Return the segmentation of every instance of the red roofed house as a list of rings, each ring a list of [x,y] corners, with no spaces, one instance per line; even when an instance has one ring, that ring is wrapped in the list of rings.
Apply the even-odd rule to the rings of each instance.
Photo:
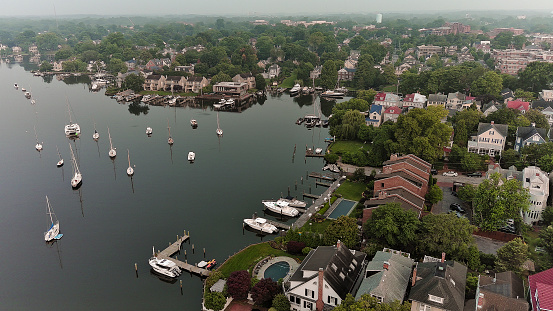
[[[383,105],[385,101],[386,97],[386,93],[382,92],[376,94],[374,98],[374,104],[379,105]]]
[[[416,108],[424,108],[425,104],[427,100],[426,96],[418,93],[411,93],[413,94],[408,94],[404,96],[403,103],[403,108],[407,108],[411,107]]]
[[[522,113],[524,114],[525,112],[529,110],[529,102],[525,102],[518,99],[516,100],[507,102],[507,108],[518,110]]]
[[[553,310],[553,268],[533,275],[528,276],[530,290],[532,309],[534,311],[538,311]]]
[[[390,120],[394,122],[397,122],[397,120],[402,111],[402,109],[398,107],[394,106],[392,106],[387,108],[386,108],[384,112],[383,113],[383,122]]]

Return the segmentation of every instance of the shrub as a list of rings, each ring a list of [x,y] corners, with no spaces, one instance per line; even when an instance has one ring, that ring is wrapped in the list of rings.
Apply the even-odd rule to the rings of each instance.
[[[337,154],[333,153],[327,153],[329,154],[325,154],[324,158],[326,162],[330,164],[334,164],[338,161],[339,157]]]
[[[246,299],[249,291],[251,287],[251,278],[249,273],[245,270],[236,271],[231,273],[227,281],[227,290],[229,295],[234,298],[239,300]]]
[[[272,302],[273,298],[279,291],[278,284],[270,278],[266,278],[259,281],[251,290],[251,296],[253,300],[256,304],[266,306],[270,306]]]
[[[306,245],[304,242],[290,241],[289,241],[287,245],[287,252],[291,254],[301,254],[303,249],[304,247],[305,249]]]
[[[291,307],[288,298],[283,294],[277,294],[273,299],[272,303],[272,307],[276,309],[278,311],[289,311]]]
[[[307,255],[312,249],[311,247],[306,247],[302,249],[302,253],[303,255]]]
[[[205,306],[206,308],[211,310],[218,311],[222,310],[226,303],[226,299],[222,293],[216,292],[210,292],[205,295]]]

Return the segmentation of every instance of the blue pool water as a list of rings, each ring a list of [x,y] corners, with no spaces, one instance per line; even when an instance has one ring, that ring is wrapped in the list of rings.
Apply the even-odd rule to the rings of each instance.
[[[271,278],[273,281],[278,282],[278,280],[285,277],[289,271],[290,270],[290,266],[287,262],[283,261],[281,261],[273,264],[266,269],[264,273],[264,278]]]
[[[350,213],[357,202],[348,200],[342,200],[334,210],[327,218],[336,219],[343,215],[347,215]]]

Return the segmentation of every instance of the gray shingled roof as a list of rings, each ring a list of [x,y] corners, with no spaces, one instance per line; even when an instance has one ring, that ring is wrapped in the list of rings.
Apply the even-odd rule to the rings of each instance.
[[[456,262],[448,261],[444,263],[439,262],[423,263],[418,263],[417,268],[416,281],[410,292],[409,300],[414,301],[418,301],[431,306],[453,311],[462,311],[464,306],[466,275],[467,270],[466,266]],[[429,300],[429,295],[431,295],[443,298],[443,303],[434,302]]]
[[[428,102],[446,102],[447,100],[447,95],[441,94],[429,94],[428,98]]]
[[[529,126],[531,127],[518,127],[517,130],[517,137],[519,137],[524,141],[531,137],[536,133],[541,136],[541,138],[547,141],[547,135],[546,130],[541,128],[537,128],[533,126]]]
[[[485,132],[489,130],[494,129],[504,137],[507,137],[508,133],[508,125],[502,124],[481,123],[480,123],[479,122],[478,128],[477,135],[480,135]]]

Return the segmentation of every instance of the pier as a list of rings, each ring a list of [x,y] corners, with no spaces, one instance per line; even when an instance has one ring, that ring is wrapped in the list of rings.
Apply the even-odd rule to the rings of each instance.
[[[333,184],[330,183],[323,182],[319,181],[316,181],[315,184],[320,186],[329,187]]]
[[[290,229],[290,225],[289,225],[275,221],[267,219],[266,218],[266,222],[273,225],[278,228],[286,230],[288,230]]]
[[[313,178],[330,181],[335,181],[338,177],[339,179],[340,175],[336,173],[332,174],[333,173],[326,173],[324,174],[313,172],[309,174],[308,177]]]
[[[319,197],[319,195],[312,194],[310,193],[305,193],[305,191],[302,195],[304,196],[302,197],[306,197],[314,199],[318,199]]]
[[[206,269],[200,268],[191,264],[176,259],[171,257],[175,254],[180,251],[182,244],[187,241],[190,237],[186,234],[181,237],[177,237],[177,240],[171,244],[166,248],[162,251],[156,254],[156,257],[169,260],[173,262],[181,269],[200,276],[203,277],[208,277],[211,273],[211,271]]]

